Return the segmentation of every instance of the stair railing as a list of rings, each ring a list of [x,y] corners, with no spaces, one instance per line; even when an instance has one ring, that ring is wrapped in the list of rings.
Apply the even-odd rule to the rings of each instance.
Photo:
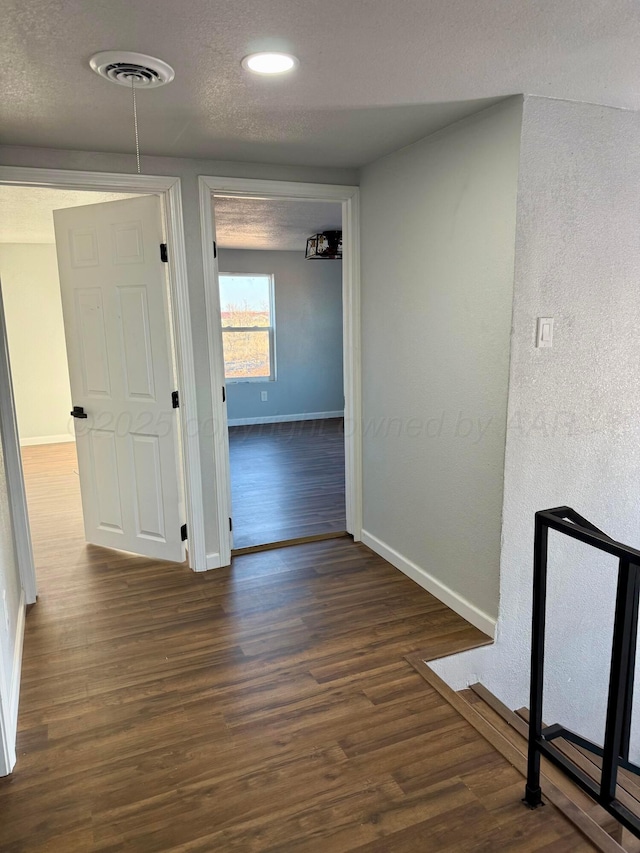
[[[618,771],[620,767],[640,776],[640,767],[629,761],[629,757],[640,590],[640,551],[616,542],[568,506],[536,512],[535,519],[531,680],[527,783],[523,802],[534,809],[543,803],[540,782],[540,760],[543,755],[631,832],[640,838],[640,817],[620,802],[616,796]],[[558,724],[542,727],[545,644],[548,532],[550,528],[618,558],[619,562],[611,660],[604,742],[601,747]],[[555,738],[562,738],[601,758],[601,774],[599,784],[574,763],[553,744]]]

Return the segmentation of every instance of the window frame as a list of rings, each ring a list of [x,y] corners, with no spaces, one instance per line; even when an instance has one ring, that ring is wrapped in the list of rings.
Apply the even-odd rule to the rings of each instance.
[[[226,364],[224,360],[224,344],[223,348],[223,363],[225,375],[224,380],[226,384],[275,382],[277,378],[276,343],[275,326],[276,322],[275,313],[275,278],[273,273],[259,272],[218,272],[218,289],[220,293],[220,282],[223,277],[246,278],[264,277],[269,279],[269,310],[270,326],[236,327],[222,326],[222,312],[221,316],[221,328],[224,342],[224,332],[247,332],[268,331],[269,347],[269,365],[270,373],[268,377],[227,377],[226,372]]]

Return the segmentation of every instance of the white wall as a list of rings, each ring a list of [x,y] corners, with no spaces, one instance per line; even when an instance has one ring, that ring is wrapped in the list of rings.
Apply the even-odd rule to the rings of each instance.
[[[362,222],[362,294],[364,462],[364,541],[488,632],[492,630],[498,610],[500,536],[514,254],[516,195],[522,101],[514,98],[364,168],[361,180]]]
[[[457,688],[478,678],[512,708],[528,704],[533,529],[534,511],[568,504],[614,538],[640,548],[640,358],[640,114],[605,107],[528,97],[525,102],[520,172],[512,352],[505,476],[500,618],[496,647],[444,660],[436,668]],[[552,533],[550,541],[546,700],[544,716],[547,723],[561,722],[591,738],[599,738],[603,730],[614,601],[615,562]],[[538,316],[555,316],[555,339],[552,349],[534,348],[535,323]]]
[[[343,386],[342,319],[342,262],[329,260],[305,260],[303,251],[245,251],[220,249],[219,254],[219,271],[224,272],[268,273],[274,275],[277,376],[274,382],[227,382],[227,412],[230,424],[244,420],[274,418],[342,412],[344,407]],[[261,391],[267,391],[268,401],[261,402]]]
[[[35,244],[0,244],[0,272],[11,361],[17,417],[21,441],[25,443],[40,443],[74,437],[70,426],[71,394],[69,380],[55,245]]]
[[[194,344],[198,415],[199,422],[206,547],[210,555],[219,552],[213,454],[212,406],[209,368],[199,206],[198,175],[205,175],[353,185],[357,183],[357,172],[353,170],[312,167],[292,167],[263,164],[142,156],[142,171],[146,174],[177,177],[181,179],[192,328]],[[133,173],[135,169],[135,156],[128,154],[114,154],[12,146],[0,146],[0,165],[123,173]]]

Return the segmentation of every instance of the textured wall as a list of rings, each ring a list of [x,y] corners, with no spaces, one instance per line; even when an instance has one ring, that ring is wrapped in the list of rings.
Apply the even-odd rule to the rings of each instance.
[[[340,261],[309,261],[304,259],[304,252],[219,250],[219,268],[221,272],[239,272],[268,273],[274,275],[275,293],[277,380],[269,382],[230,382],[227,386],[227,410],[229,420],[238,419],[343,411],[342,305],[342,265]],[[261,391],[267,391],[268,401],[260,402]]]
[[[489,621],[497,616],[501,516],[514,253],[516,196],[522,101],[514,98],[364,168],[361,181],[362,215],[362,285],[364,460],[364,529],[469,603]]]
[[[611,108],[528,97],[525,102],[520,171],[513,329],[505,476],[500,615],[496,647],[443,661],[437,669],[457,687],[479,678],[512,708],[528,703],[533,517],[536,510],[567,504],[618,540],[640,547],[640,422],[638,418],[640,318],[640,114]],[[551,535],[545,720],[549,723],[560,721],[593,738],[603,732],[614,599],[615,567],[612,558],[591,554],[587,547]],[[534,348],[536,317],[555,316],[555,341],[551,349]]]
[[[21,439],[73,435],[69,415],[71,399],[55,245],[0,244],[0,269],[19,431]]]
[[[353,170],[309,167],[291,167],[261,164],[144,156],[142,160],[142,169],[145,174],[180,177],[181,181],[193,337],[194,341],[198,415],[200,424],[205,425],[200,434],[202,481],[205,516],[207,553],[216,553],[219,549],[216,516],[216,499],[214,485],[214,450],[211,425],[212,409],[209,369],[198,189],[198,175],[204,175],[328,183],[348,185],[357,184],[357,172]],[[28,167],[131,173],[135,171],[135,161],[131,155],[6,146],[0,146],[0,164]]]

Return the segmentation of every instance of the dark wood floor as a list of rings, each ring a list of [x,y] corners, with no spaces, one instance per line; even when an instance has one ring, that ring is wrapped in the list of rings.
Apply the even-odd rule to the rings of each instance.
[[[196,575],[183,566],[160,563],[83,544],[73,445],[24,449],[40,581],[40,599],[27,618],[17,764],[14,775],[0,782],[0,849],[6,853],[159,851],[175,853],[435,853],[509,851],[560,853],[592,850],[552,806],[531,813],[520,804],[523,779],[403,658],[406,653],[424,649],[439,655],[482,641],[477,631],[366,548],[342,539],[237,557],[232,568]]]
[[[241,548],[320,534],[345,531],[345,467],[343,419],[322,420],[234,427],[229,429],[234,547]]]

